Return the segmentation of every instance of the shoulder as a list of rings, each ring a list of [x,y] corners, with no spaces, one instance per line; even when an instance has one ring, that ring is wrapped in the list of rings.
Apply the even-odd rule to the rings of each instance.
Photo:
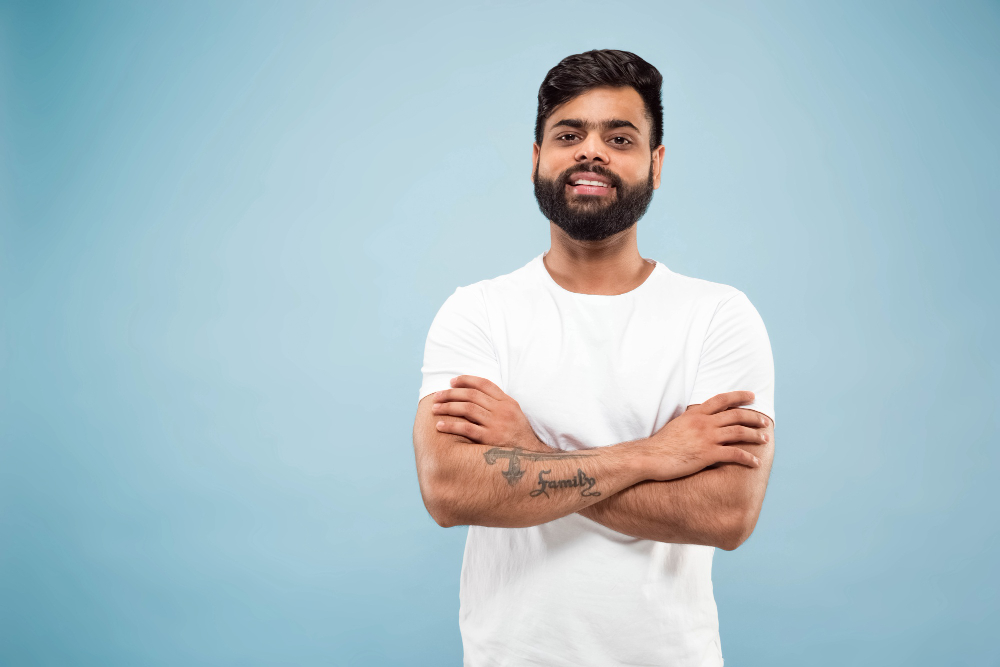
[[[538,265],[541,254],[520,267],[510,272],[491,278],[485,279],[457,288],[455,294],[460,294],[459,299],[470,300],[477,300],[481,303],[495,297],[515,296],[519,294],[537,291],[538,287]]]
[[[537,282],[533,282],[535,275],[533,264],[536,260],[532,260],[523,266],[508,273],[457,287],[441,306],[436,319],[446,319],[456,317],[464,319],[478,319],[486,321],[494,303],[503,303],[512,299],[516,301],[537,290]]]
[[[732,299],[740,297],[746,299],[746,295],[736,287],[726,284],[686,275],[675,272],[661,264],[664,269],[665,283],[673,295],[703,307],[717,307]]]
[[[688,313],[692,322],[703,328],[706,333],[713,330],[730,328],[734,325],[763,329],[763,322],[759,313],[747,295],[737,287],[727,284],[680,274],[666,269],[664,283],[672,301],[683,312]]]

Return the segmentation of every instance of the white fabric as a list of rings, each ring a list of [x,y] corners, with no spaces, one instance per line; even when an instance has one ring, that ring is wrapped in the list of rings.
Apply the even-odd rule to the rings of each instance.
[[[451,378],[464,374],[488,378],[518,401],[540,440],[563,451],[599,447],[650,436],[691,405],[730,390],[752,390],[756,400],[748,406],[773,418],[773,357],[764,324],[745,294],[733,287],[676,274],[660,263],[636,290],[613,296],[578,294],[565,290],[552,279],[539,256],[512,273],[457,289],[440,308],[428,332],[419,398],[448,387]],[[617,533],[576,513],[548,523],[526,528],[469,527],[460,584],[460,623],[466,667],[510,665],[581,666],[663,665],[699,667],[723,665],[711,571],[714,547],[640,540]]]

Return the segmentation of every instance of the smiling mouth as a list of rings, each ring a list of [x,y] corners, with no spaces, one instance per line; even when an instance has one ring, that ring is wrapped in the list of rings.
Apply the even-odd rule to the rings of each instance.
[[[612,179],[604,174],[589,170],[579,170],[567,177],[566,186],[572,194],[594,197],[606,197],[617,190]]]
[[[615,186],[599,181],[584,180],[579,180],[574,183],[567,183],[566,187],[574,194],[580,195],[603,196],[608,196],[616,190]]]

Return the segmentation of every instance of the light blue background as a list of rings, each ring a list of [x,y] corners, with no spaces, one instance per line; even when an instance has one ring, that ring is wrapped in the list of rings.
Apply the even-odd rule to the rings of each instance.
[[[736,286],[746,292],[767,324],[776,363],[776,460],[757,532],[735,552],[716,551],[714,577],[725,657],[729,665],[996,665],[998,612],[997,262],[1000,201],[1000,6],[997,2],[679,3],[577,0],[573,2],[449,3],[21,3],[0,5],[0,376],[0,663],[7,665],[459,665],[458,587],[465,528],[440,529],[423,510],[410,443],[425,335],[436,310],[455,287],[512,271],[548,247],[548,225],[537,210],[528,179],[537,89],[546,72],[564,56],[597,47],[633,50],[663,72],[666,152],[663,184],[639,228],[640,251],[678,272]]]

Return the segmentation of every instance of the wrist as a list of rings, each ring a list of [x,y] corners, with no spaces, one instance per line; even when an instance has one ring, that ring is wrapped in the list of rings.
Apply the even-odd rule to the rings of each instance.
[[[624,442],[612,446],[617,452],[620,463],[631,485],[650,479],[650,469],[648,451],[648,438]]]
[[[538,438],[532,431],[528,436],[524,437],[516,446],[527,451],[532,451],[550,453],[563,451],[562,450],[549,446]]]

